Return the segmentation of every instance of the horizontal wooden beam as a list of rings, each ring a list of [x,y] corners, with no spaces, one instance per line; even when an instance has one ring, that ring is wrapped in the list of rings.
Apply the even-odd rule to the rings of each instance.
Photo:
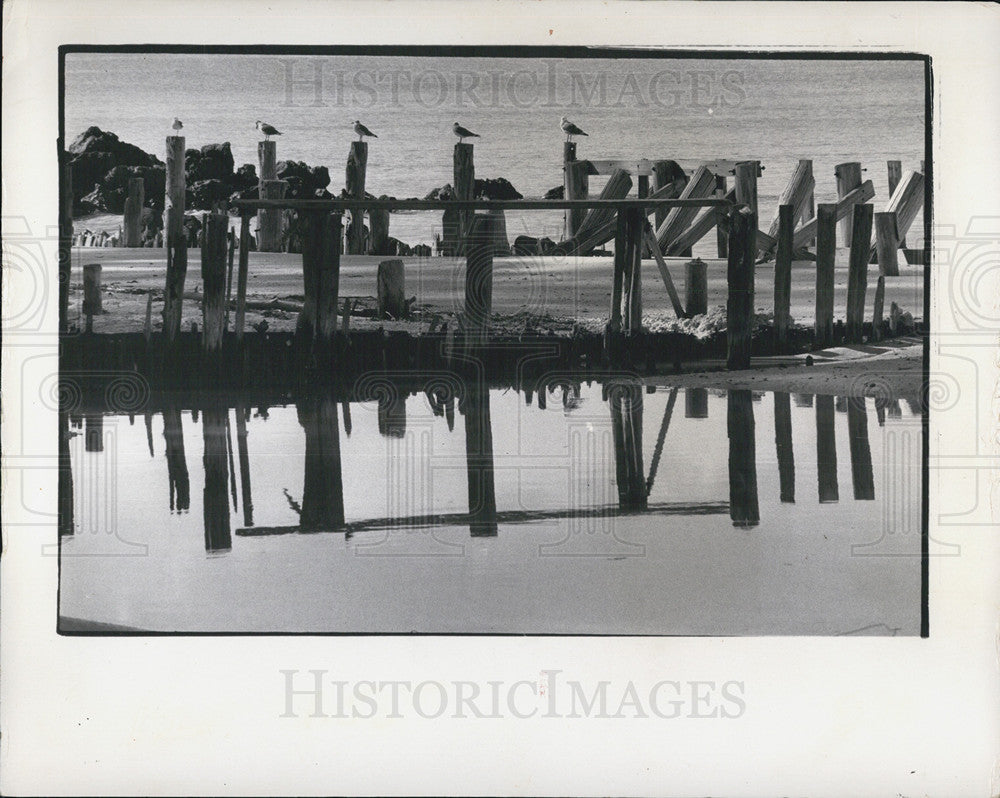
[[[651,195],[645,198],[567,200],[563,199],[539,200],[389,200],[373,199],[361,201],[350,199],[283,199],[279,200],[247,199],[234,200],[229,204],[238,210],[248,212],[263,208],[286,208],[304,211],[340,212],[357,208],[372,209],[422,211],[447,210],[549,210],[601,208],[615,210],[632,208],[675,207],[728,207],[732,204],[727,199],[714,197],[694,199],[659,198]]]
[[[609,175],[620,169],[624,169],[632,175],[650,175],[654,173],[655,163],[666,159],[661,158],[656,160],[644,159],[588,159],[589,174],[598,175]],[[689,174],[695,172],[700,166],[704,166],[715,175],[722,176],[733,174],[738,160],[726,159],[713,159],[705,161],[692,159],[672,159]],[[758,176],[765,167],[760,166]]]

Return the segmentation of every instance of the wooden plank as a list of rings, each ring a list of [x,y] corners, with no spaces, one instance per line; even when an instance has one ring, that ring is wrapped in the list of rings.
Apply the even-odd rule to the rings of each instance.
[[[653,255],[665,287],[670,298],[675,314],[679,318],[684,318],[685,314],[682,305],[663,256],[655,239],[654,234],[648,220],[644,220],[644,235],[646,243]]]
[[[672,209],[667,215],[662,224],[657,228],[655,236],[661,251],[665,251],[673,241],[683,233],[686,228],[690,226],[698,212],[697,208],[686,206]],[[715,177],[707,168],[701,167],[687,184],[681,194],[680,199],[699,199],[712,197],[715,190]]]
[[[874,214],[876,251],[880,274],[888,276],[899,276],[898,259],[898,251],[900,244],[897,229],[897,220],[895,212],[880,212]]]
[[[726,242],[722,249],[728,254],[728,241],[727,216],[725,207],[707,208],[702,210],[687,229],[676,238],[667,248],[665,254],[669,256],[685,256],[689,254],[694,244],[701,240],[713,227],[717,227],[722,222],[719,238]],[[729,201],[735,201],[735,192],[731,190],[727,196]]]
[[[791,205],[793,209],[793,222],[802,218],[807,209],[809,198],[814,194],[815,181],[812,171],[812,160],[801,159],[782,193],[779,197],[778,206]],[[772,237],[777,237],[779,226],[779,214],[776,213],[767,234]]]
[[[583,199],[587,197],[589,189],[589,164],[585,161],[578,161],[576,156],[577,150],[577,143],[568,141],[564,142],[563,159],[564,197],[568,199]],[[568,239],[573,237],[579,229],[586,214],[586,209],[567,209],[564,214],[564,237]]]
[[[877,281],[874,298],[872,333],[872,341],[877,342],[881,340],[883,336],[883,316],[884,308],[885,276],[881,274]]]
[[[622,324],[621,307],[624,277],[626,270],[627,244],[627,221],[625,212],[619,211],[616,217],[612,296],[611,301],[609,324],[609,330],[614,333],[621,330]]]
[[[614,217],[606,223],[592,232],[582,237],[578,234],[574,239],[560,243],[556,251],[565,254],[584,254],[608,242],[615,236],[617,223]],[[669,196],[675,189],[672,183],[652,192],[648,199],[652,200],[657,198]],[[645,207],[644,212],[647,216],[654,211],[651,207]],[[627,204],[623,207],[635,207],[631,204]]]
[[[590,159],[586,162],[590,165],[589,174],[604,175],[610,174],[622,168],[634,176],[654,174],[657,160],[643,159]],[[716,175],[724,176],[733,174],[737,161],[732,159],[704,159],[676,158],[674,160],[691,175],[703,166]]]
[[[646,219],[640,209],[632,209],[627,211],[628,225],[628,243],[629,275],[626,305],[627,309],[626,322],[626,330],[631,336],[641,332],[642,306],[641,275],[641,268],[642,252]]]
[[[835,207],[835,221],[845,218],[852,210],[855,204],[867,202],[875,196],[874,187],[871,180],[867,180],[859,187],[836,203]],[[793,251],[797,251],[806,246],[809,242],[817,237],[818,217],[814,217],[799,227],[793,237]],[[775,248],[776,240],[761,231],[757,233],[758,249]]]
[[[717,207],[714,211],[716,218],[715,223],[717,235],[717,253],[719,258],[728,258],[728,232],[724,223],[726,216],[725,210]],[[727,186],[727,178],[724,176],[716,176],[716,188],[715,195],[718,199],[726,197],[728,193]]]
[[[522,211],[533,210],[561,210],[569,208],[603,209],[614,212],[622,208],[649,206],[652,213],[654,206],[663,205],[670,208],[683,207],[726,207],[728,203],[713,197],[707,198],[685,199],[675,198],[667,191],[652,192],[648,198],[627,197],[614,199],[590,198],[585,200],[545,199],[495,200],[479,199],[464,201],[441,199],[366,199],[363,204],[367,208],[380,208],[392,211],[421,211],[453,209],[482,211],[491,210]],[[230,206],[235,209],[284,208],[306,211],[310,210],[327,211],[349,211],[358,202],[350,199],[296,199],[280,200],[239,199],[231,201]]]
[[[814,344],[818,349],[831,345],[833,341],[833,316],[836,243],[836,216],[837,206],[830,204],[819,204],[817,208],[817,251],[815,307],[815,331]]]
[[[863,340],[863,328],[869,254],[869,243],[872,234],[873,206],[869,204],[854,205],[852,224],[852,242],[849,263],[846,321],[846,336],[849,343],[860,344]]]
[[[611,177],[600,194],[600,199],[609,200],[622,199],[628,194],[632,187],[633,183],[627,172],[618,169]],[[578,240],[584,238],[590,233],[600,228],[613,218],[614,210],[610,208],[592,208],[586,215],[577,233]]]
[[[895,212],[897,219],[897,236],[901,239],[905,237],[916,216],[924,206],[924,177],[921,173],[910,170],[906,172],[889,201],[885,209],[888,212]],[[870,259],[877,258],[877,242],[873,239],[870,250]]]

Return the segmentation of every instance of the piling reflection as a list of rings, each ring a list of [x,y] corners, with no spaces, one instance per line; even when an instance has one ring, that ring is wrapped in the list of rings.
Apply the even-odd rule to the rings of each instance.
[[[748,390],[731,390],[728,395],[727,410],[727,428],[729,443],[729,471],[730,517],[735,527],[753,527],[758,525],[760,520],[757,485],[754,418],[752,393]]]
[[[488,389],[474,381],[465,383],[460,409],[464,416],[465,428],[466,456],[470,534],[475,537],[497,536],[498,532],[494,472],[494,459],[490,410],[490,397]]]
[[[615,468],[619,499],[619,508],[626,511],[646,509],[647,503],[646,482],[643,464],[642,439],[642,411],[643,401],[641,385],[623,382],[610,386],[608,394],[615,454]]]
[[[401,438],[405,437],[407,421],[406,416],[406,393],[401,391],[388,391],[380,394],[378,400],[378,426],[380,435],[387,437]]]
[[[203,456],[205,479],[203,498],[205,548],[207,552],[228,551],[231,547],[230,515],[228,490],[227,410],[218,404],[209,404],[201,409],[204,450]]]
[[[336,402],[330,396],[317,396],[301,399],[296,405],[299,423],[305,430],[305,470],[300,515],[300,527],[304,532],[340,528],[345,522],[338,412]]]
[[[64,410],[59,411],[58,454],[58,530],[60,535],[72,535],[74,531],[73,477],[70,450],[70,441],[71,435],[69,413]]]
[[[167,405],[162,411],[169,490],[170,511],[187,511],[190,507],[190,483],[185,454],[181,412],[176,406]]]
[[[700,419],[708,418],[708,390],[705,388],[689,388],[685,390],[685,418]]]
[[[243,509],[244,526],[253,527],[253,507],[249,461],[247,420],[249,416],[249,409],[244,407],[243,403],[237,403],[235,410],[237,427],[237,442],[240,474],[241,494]]]
[[[104,441],[103,426],[104,418],[101,413],[89,413],[84,416],[85,427],[84,431],[85,451],[89,453],[99,453],[104,451]]]
[[[779,494],[781,503],[795,503],[795,473],[794,458],[792,446],[792,426],[789,393],[777,392],[774,395],[774,415],[776,451],[779,474]]]
[[[870,445],[868,435],[868,422],[864,398],[851,397],[848,401],[847,411],[848,415],[849,437],[853,490],[854,500],[875,500],[875,492]]]
[[[817,395],[815,404],[818,493],[820,503],[835,502],[839,500],[835,430],[835,409],[833,396]]]

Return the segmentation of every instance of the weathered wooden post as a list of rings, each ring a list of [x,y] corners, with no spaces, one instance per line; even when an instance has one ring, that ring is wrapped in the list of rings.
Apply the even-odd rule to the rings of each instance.
[[[734,184],[735,182],[736,202],[748,206],[756,219],[759,217],[757,180],[760,169],[760,161],[744,161],[736,164],[734,169],[735,175]]]
[[[611,303],[608,323],[605,330],[604,345],[604,352],[614,366],[613,359],[616,342],[622,328],[622,300],[625,276],[627,271],[628,255],[627,247],[628,241],[628,228],[626,214],[619,209],[616,216],[616,233],[615,237]]]
[[[295,336],[303,350],[314,348],[317,343],[322,349],[332,344],[337,322],[337,304],[339,284],[341,223],[341,214],[313,211],[303,215],[303,235],[302,260],[304,295],[303,308],[297,320]]]
[[[202,419],[204,452],[203,457],[205,480],[203,494],[203,511],[205,548],[207,552],[222,551],[231,549],[231,533],[228,485],[227,410],[220,405],[213,403],[203,408]]]
[[[374,255],[383,255],[396,254],[389,251],[389,237],[390,215],[389,210],[382,208],[373,208],[368,211],[370,226],[370,241],[367,254]]]
[[[873,316],[872,325],[872,341],[877,342],[881,340],[883,336],[883,315],[884,307],[885,275],[880,275],[877,281],[874,298]]]
[[[857,344],[863,342],[863,328],[869,252],[873,214],[873,206],[869,204],[854,205],[852,228],[852,242],[850,250],[846,314],[846,336],[848,342]]]
[[[802,215],[799,221],[804,224],[809,222],[815,219],[816,213],[815,192],[814,189],[808,192],[806,203],[803,209]],[[811,247],[815,246],[816,241],[814,237],[804,242],[803,246]],[[813,161],[807,159],[808,167],[811,175],[813,172]]]
[[[282,252],[283,214],[281,208],[266,208],[260,210],[258,217],[257,248],[260,252]],[[284,199],[288,184],[285,180],[262,180],[260,184],[261,199],[276,200]]]
[[[817,205],[817,247],[814,340],[814,348],[821,348],[831,345],[833,340],[834,279],[836,250],[836,205],[827,203]]]
[[[564,198],[568,200],[580,200],[587,199],[589,188],[589,162],[576,160],[576,142],[564,142],[564,152],[563,156],[564,170]],[[565,223],[564,236],[567,240],[574,237],[579,230],[581,224],[587,213],[587,209],[566,209],[564,217]]]
[[[875,496],[873,472],[867,422],[867,415],[865,397],[849,397],[847,406],[853,493],[854,500],[874,500]]]
[[[896,230],[898,239],[905,237],[917,214],[922,209],[924,202],[924,178],[922,174],[914,171],[908,171],[904,175],[884,210],[896,214]],[[870,253],[872,263],[877,257],[877,241],[872,241]]]
[[[708,417],[708,392],[706,388],[688,388],[684,390],[685,400],[685,418],[701,419]]]
[[[483,345],[487,342],[490,317],[492,310],[493,270],[493,249],[495,218],[487,214],[474,214],[467,239],[468,243],[466,262],[465,293],[463,319],[467,345]]]
[[[170,502],[170,510],[180,512],[190,509],[190,481],[185,452],[181,412],[174,404],[167,404],[162,411],[165,446],[165,457],[167,465]]]
[[[774,324],[775,348],[777,352],[785,352],[788,347],[788,334],[790,323],[790,312],[792,249],[795,207],[791,204],[783,204],[779,206],[777,235],[778,241],[775,254],[774,273]]]
[[[142,247],[141,234],[142,230],[141,219],[144,202],[144,179],[139,177],[129,179],[127,196],[124,207],[122,247]]]
[[[835,171],[838,199],[842,199],[850,193],[862,185],[862,170],[860,162],[847,162],[836,165]],[[852,222],[850,214],[840,220],[838,233],[842,246],[847,247],[851,245]]]
[[[874,214],[874,220],[877,260],[879,267],[880,274],[886,276],[899,276],[898,259],[898,250],[900,243],[897,231],[897,221],[895,212],[879,212]]]
[[[408,317],[408,311],[405,295],[405,275],[404,262],[398,258],[379,262],[377,276],[377,297],[378,319],[402,319]]]
[[[809,199],[813,194],[815,184],[811,160],[800,159],[792,176],[779,198],[777,207],[787,204],[793,206],[792,222],[793,228],[796,221],[802,218],[806,212]],[[773,238],[778,235],[780,218],[776,213],[767,234]]]
[[[695,217],[699,213],[699,208],[694,206],[672,207],[665,217],[662,223],[658,225],[656,232],[656,238],[662,252],[690,226]],[[715,175],[706,167],[701,165],[681,192],[680,199],[690,199],[707,198],[713,195],[715,191]]]
[[[655,161],[652,170],[652,189],[654,194],[662,192],[668,187],[679,181],[682,176],[686,179],[676,163],[668,160]],[[671,210],[664,206],[658,206],[654,213],[654,219],[655,229],[659,229]],[[683,187],[679,186],[675,189],[678,194],[683,193]]]
[[[86,319],[86,333],[93,333],[93,316],[102,314],[102,297],[101,276],[102,268],[101,264],[85,264],[83,268],[83,280],[84,296],[82,309]]]
[[[727,402],[727,430],[729,445],[728,465],[729,469],[730,517],[734,527],[756,527],[760,521],[756,469],[755,442],[755,426],[751,390],[729,390]],[[734,244],[731,236],[730,247]]]
[[[730,214],[729,252],[727,274],[728,291],[727,306],[727,369],[749,369],[754,315],[754,263],[756,252],[756,217],[748,207],[744,206]]]
[[[71,257],[73,238],[73,211],[72,168],[60,138],[57,145],[59,176],[59,221],[58,262],[59,284],[59,332],[64,333],[68,332],[69,310],[69,298],[71,278]]]
[[[225,299],[225,307],[223,325],[225,333],[229,331],[229,322],[230,310],[232,302],[232,282],[236,242],[236,238],[233,230],[228,227],[228,218],[227,221],[227,255],[226,276]]]
[[[713,211],[716,215],[717,253],[719,258],[728,258],[728,231],[725,223],[728,218],[725,207],[720,206]],[[720,198],[725,198],[728,192],[727,185],[727,179],[725,175],[716,175],[716,182],[715,197]]]
[[[242,345],[245,323],[246,294],[247,290],[249,252],[250,245],[249,214],[244,211],[241,215],[241,219],[239,243],[239,262],[237,274],[237,292],[234,324],[236,341],[238,346]]]
[[[303,492],[300,517],[300,528],[305,531],[326,530],[338,528],[344,525],[344,510],[342,472],[337,405],[331,396],[312,397],[301,400],[296,404],[299,423],[304,427],[306,441]]]
[[[210,354],[221,354],[224,330],[227,248],[228,214],[210,213],[205,218],[201,251],[201,273],[203,286],[202,315],[202,347],[204,352]]]
[[[780,502],[785,503],[795,503],[795,483],[794,456],[792,446],[792,428],[790,410],[790,395],[786,392],[774,392],[774,401],[775,436],[777,460],[779,471],[779,484]]]
[[[688,317],[707,313],[708,305],[707,270],[707,264],[700,259],[696,258],[687,262],[685,266],[685,312]]]
[[[167,136],[166,141],[165,206],[164,215],[164,243],[167,250],[167,262],[163,314],[163,338],[168,348],[172,347],[180,329],[184,288],[187,266],[187,239],[184,224],[185,198],[185,138],[181,136]]]
[[[815,399],[815,407],[817,450],[818,494],[820,503],[836,502],[839,500],[837,473],[836,441],[835,432],[835,409],[833,396],[818,394]]]
[[[368,153],[368,143],[363,141],[352,141],[346,168],[346,190],[348,198],[365,201],[366,174]],[[346,248],[347,254],[365,254],[364,218],[365,214],[363,207],[351,208],[350,222],[347,229],[347,241]]]
[[[458,142],[454,147],[453,164],[453,171],[455,199],[461,201],[472,201],[475,197],[475,175],[473,151],[473,143]],[[465,210],[458,213],[457,255],[463,255],[467,253],[466,244],[473,220],[474,212]]]
[[[631,208],[626,211],[627,228],[626,259],[627,271],[625,285],[625,329],[629,336],[638,335],[641,331],[642,304],[641,275],[642,235],[645,219],[641,209]]]

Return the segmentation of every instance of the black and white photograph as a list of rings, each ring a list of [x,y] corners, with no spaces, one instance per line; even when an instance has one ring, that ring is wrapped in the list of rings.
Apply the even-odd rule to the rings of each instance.
[[[4,5],[3,408],[4,492],[0,730],[6,744],[6,794],[446,794],[995,795],[998,681],[990,660],[996,621],[996,346],[1000,211],[996,204],[996,6],[956,4],[954,17],[925,3],[469,3],[417,3],[127,5],[110,0],[71,12],[63,0]],[[946,771],[942,737],[975,735]],[[64,774],[40,766],[69,749]],[[812,762],[807,772],[778,772],[784,762]],[[36,639],[31,658],[11,649]],[[617,735],[624,749],[597,755]],[[473,747],[462,767],[453,747]]]

